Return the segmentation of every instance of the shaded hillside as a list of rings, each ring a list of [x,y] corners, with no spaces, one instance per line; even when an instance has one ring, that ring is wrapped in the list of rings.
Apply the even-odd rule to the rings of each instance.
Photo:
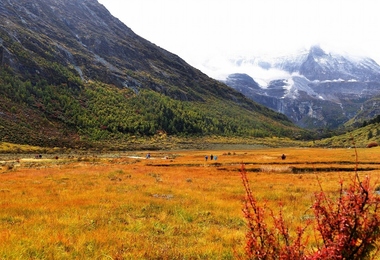
[[[161,133],[173,135],[201,135],[278,136],[301,137],[303,133],[284,116],[251,101],[239,93],[223,84],[211,79],[176,56],[140,37],[113,16],[95,0],[38,0],[34,1],[18,0],[5,0],[0,5],[0,95],[0,139],[6,141],[39,145],[60,146],[89,145],[102,140],[114,141],[126,139],[132,136],[143,136]]]
[[[348,127],[354,127],[361,126],[366,123],[369,122],[373,121],[375,117],[378,118],[380,114],[380,105],[379,107],[380,101],[380,96],[378,95],[369,99],[364,102],[363,103],[359,111],[356,115],[356,116],[346,123],[347,128]]]

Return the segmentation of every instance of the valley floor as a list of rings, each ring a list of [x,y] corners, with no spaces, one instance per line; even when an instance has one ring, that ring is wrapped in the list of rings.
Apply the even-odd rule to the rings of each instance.
[[[379,185],[380,171],[380,148],[360,149],[277,148],[235,149],[231,145],[227,149],[160,151],[143,151],[89,154],[41,154],[41,158],[35,154],[0,155],[0,258],[5,259],[234,259],[244,256],[246,224],[242,211],[245,194],[239,170],[244,163],[255,197],[260,200],[276,211],[280,202],[284,205],[285,216],[292,228],[303,224],[303,220],[312,218],[311,206],[314,196],[320,189],[317,177],[321,180],[324,191],[333,194],[339,190],[339,179],[350,180],[356,169],[360,176],[370,175],[375,189]],[[281,158],[282,154],[286,154],[286,160]]]

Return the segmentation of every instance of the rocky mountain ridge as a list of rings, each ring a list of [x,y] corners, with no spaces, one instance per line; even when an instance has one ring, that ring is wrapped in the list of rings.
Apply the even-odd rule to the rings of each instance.
[[[370,114],[362,112],[363,104],[375,96],[380,95],[380,66],[372,59],[365,57],[357,57],[345,56],[334,53],[327,53],[318,46],[314,46],[307,52],[303,52],[296,55],[276,58],[266,61],[255,59],[240,61],[236,64],[249,64],[258,66],[265,70],[279,70],[283,72],[278,78],[274,77],[264,86],[256,82],[254,78],[243,73],[230,74],[224,82],[257,102],[286,115],[299,126],[312,129],[325,128],[333,129],[341,127],[347,122],[354,118],[359,119],[358,114]]]

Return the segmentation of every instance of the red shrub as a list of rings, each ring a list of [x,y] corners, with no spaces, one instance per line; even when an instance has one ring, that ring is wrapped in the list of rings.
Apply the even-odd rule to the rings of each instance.
[[[370,142],[369,145],[368,143],[366,147],[368,148],[377,147],[378,145],[378,143],[376,142]]]
[[[243,210],[248,226],[248,231],[246,235],[247,239],[246,244],[246,252],[248,259],[304,259],[303,254],[306,244],[302,239],[304,228],[299,228],[297,231],[297,236],[294,238],[290,237],[288,228],[286,226],[283,217],[281,208],[277,218],[273,213],[266,205],[260,206],[252,193],[244,166],[242,165],[241,170],[241,174],[246,193],[245,205]],[[274,228],[269,228],[265,220],[265,216],[266,210],[269,210],[274,222]]]
[[[313,207],[315,218],[315,231],[319,236],[318,247],[315,251],[306,252],[308,238],[303,237],[305,229],[312,223],[307,221],[304,227],[298,227],[295,237],[291,237],[289,230],[284,221],[281,208],[277,218],[266,205],[260,206],[253,195],[249,185],[246,170],[242,164],[241,174],[246,193],[245,205],[243,210],[248,226],[246,246],[246,252],[248,259],[286,259],[290,260],[305,259],[315,260],[320,259],[374,259],[378,254],[376,243],[380,236],[380,216],[379,212],[380,198],[375,195],[368,178],[361,182],[357,173],[348,188],[344,190],[343,181],[340,182],[340,196],[336,199],[332,199],[326,196],[321,187],[320,192],[315,195],[315,202]],[[270,212],[273,222],[272,228],[266,223],[265,216],[266,211]]]

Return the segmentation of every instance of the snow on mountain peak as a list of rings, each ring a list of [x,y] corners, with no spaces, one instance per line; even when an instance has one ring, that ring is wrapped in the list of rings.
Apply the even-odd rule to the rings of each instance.
[[[359,109],[363,101],[380,94],[380,67],[373,59],[358,55],[350,55],[341,51],[323,49],[319,46],[313,46],[307,50],[302,50],[295,53],[273,57],[255,57],[232,59],[234,66],[230,74],[239,71],[250,76],[261,88],[249,89],[237,75],[233,80],[227,80],[226,84],[240,91],[255,101],[271,108],[286,115],[298,125],[314,128],[322,127],[336,127],[355,115],[355,109]]]

